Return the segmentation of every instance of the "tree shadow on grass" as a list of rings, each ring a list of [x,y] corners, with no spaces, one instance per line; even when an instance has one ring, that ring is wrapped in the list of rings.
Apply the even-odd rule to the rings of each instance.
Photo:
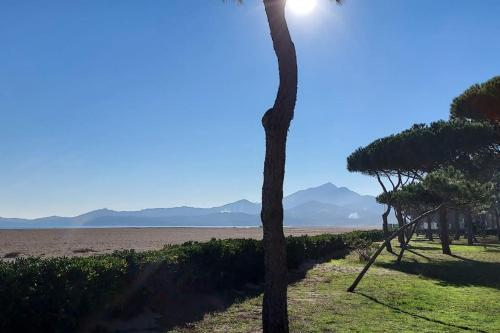
[[[423,258],[429,261],[433,261],[432,260],[431,258],[420,253],[416,251],[415,251],[411,248],[407,248],[406,251],[415,255]]]
[[[191,323],[202,320],[206,314],[210,313],[226,311],[230,306],[258,296],[263,293],[263,284],[247,284],[237,290],[215,291],[201,294],[197,293],[179,295],[175,298],[169,297],[169,301],[163,301],[156,305],[155,310],[161,312],[162,332],[178,327],[191,327]],[[290,270],[288,276],[288,284],[290,285],[298,282],[305,278],[308,271],[316,265],[335,259],[345,258],[349,251],[345,249],[337,251],[330,256],[314,260],[309,260],[301,264],[299,268]],[[260,320],[260,311],[257,319]]]
[[[392,256],[398,257],[398,253],[397,253],[393,250],[392,252],[388,251],[386,251],[384,252],[390,255],[394,255]],[[400,249],[399,247],[396,251],[400,250]]]
[[[412,239],[412,242],[423,242],[428,243],[432,241],[430,241],[426,238],[415,238],[417,239]]]
[[[481,286],[500,289],[500,281],[498,278],[500,275],[500,263],[478,261],[455,255],[451,256],[460,260],[437,260],[426,262],[410,261],[402,261],[398,266],[395,262],[383,263],[377,263],[378,266],[399,271],[410,274],[418,275],[441,281],[439,283],[444,286],[448,285],[465,286]]]
[[[400,313],[431,322],[446,326],[451,328],[455,328],[465,330],[472,330],[478,332],[482,332],[486,333],[486,332],[478,329],[465,326],[457,325],[450,323],[445,322],[440,320],[413,313],[410,312],[381,301],[376,298],[360,292],[356,292],[356,294],[360,295],[376,303],[389,308],[399,313]]]
[[[288,276],[288,284],[291,285],[296,283],[300,281],[306,277],[308,271],[318,264],[324,263],[334,259],[343,259],[351,252],[347,249],[343,249],[336,251],[331,255],[326,257],[315,260],[309,260],[301,264],[298,269],[290,270]]]
[[[441,248],[437,247],[427,246],[419,246],[411,245],[408,247],[415,250],[432,251],[441,251]]]
[[[465,261],[471,262],[472,263],[477,262],[477,261],[467,258],[454,254],[449,255],[454,258],[459,259]]]
[[[206,314],[225,311],[231,306],[262,294],[262,284],[247,283],[238,289],[224,290],[216,290],[204,292],[179,291],[174,283],[167,282],[173,280],[166,274],[157,269],[152,276],[148,278],[145,284],[146,296],[138,298],[133,295],[122,301],[121,307],[116,314],[106,315],[104,319],[99,320],[91,325],[92,329],[86,329],[81,332],[117,333],[132,332],[165,332],[177,327],[187,329],[191,327],[193,322],[202,320]],[[330,256],[305,262],[297,269],[289,271],[289,284],[295,283],[303,279],[311,268],[315,265],[335,259],[344,258],[350,252],[346,249],[335,252]],[[260,318],[260,312],[255,315]]]

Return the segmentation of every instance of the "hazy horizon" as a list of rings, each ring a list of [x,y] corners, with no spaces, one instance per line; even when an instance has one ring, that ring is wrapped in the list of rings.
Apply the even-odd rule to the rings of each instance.
[[[0,215],[0,218],[27,219],[36,219],[41,218],[58,216],[59,217],[75,217],[91,212],[102,210],[108,210],[120,212],[134,211],[138,211],[150,209],[174,208],[181,207],[204,208],[211,208],[223,206],[232,203],[245,200],[255,204],[260,204],[262,200],[251,200],[242,197],[233,199],[226,202],[221,202],[213,205],[201,206],[192,205],[186,204],[182,204],[175,206],[149,206],[143,207],[136,209],[116,209],[113,207],[96,207],[96,208],[79,212],[69,215],[64,215],[56,213],[48,215],[34,216],[4,216]],[[323,184],[319,184],[300,189],[289,193],[285,192],[284,197],[295,193],[298,191],[300,191],[317,188],[330,184],[338,188],[346,188],[351,191],[353,190],[344,186],[336,184],[332,182],[327,182]],[[362,196],[371,195],[357,192],[356,193]]]

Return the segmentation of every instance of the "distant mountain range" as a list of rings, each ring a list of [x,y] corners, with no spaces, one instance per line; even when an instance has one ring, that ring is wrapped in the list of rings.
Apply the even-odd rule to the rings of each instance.
[[[260,203],[254,203],[247,200],[241,200],[225,205],[209,208],[199,208],[186,206],[169,208],[154,208],[137,211],[115,211],[107,209],[96,210],[74,217],[64,217],[54,216],[34,219],[0,218],[0,228],[60,228],[83,227],[110,227],[197,226],[203,227],[218,226],[260,226]],[[373,196],[359,194],[344,187],[338,187],[331,183],[327,183],[320,186],[299,191],[285,197],[283,202],[285,210],[285,226],[336,226],[341,227],[376,226],[380,224],[383,207],[375,201]]]

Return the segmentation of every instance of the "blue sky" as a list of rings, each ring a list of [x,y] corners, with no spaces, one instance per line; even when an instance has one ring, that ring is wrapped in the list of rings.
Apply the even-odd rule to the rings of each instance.
[[[245,198],[259,202],[265,138],[260,123],[261,115],[273,102],[277,86],[276,63],[261,1],[249,0],[242,6],[215,0],[191,1],[174,0],[126,1],[83,0],[79,1],[29,1],[3,0],[0,6],[0,217],[34,217],[52,215],[72,215],[103,207],[120,210],[183,205],[209,206]],[[473,83],[480,82],[500,73],[500,21],[500,0],[439,0],[347,0],[341,8],[325,0],[319,0],[318,9],[307,17],[289,13],[288,19],[298,53],[299,69],[299,89],[296,115],[290,131],[285,189],[286,194],[330,181],[362,193],[377,194],[378,188],[373,178],[346,172],[345,159],[354,149],[380,137],[405,129],[415,123],[447,118],[451,99]]]

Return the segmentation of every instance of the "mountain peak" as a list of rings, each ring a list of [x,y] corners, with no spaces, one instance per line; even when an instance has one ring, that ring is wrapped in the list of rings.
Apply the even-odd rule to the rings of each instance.
[[[234,204],[253,204],[252,202],[246,199],[240,199],[242,200],[238,200],[234,202],[232,203]]]
[[[330,182],[328,182],[323,184],[319,186],[317,187],[319,188],[323,187],[326,188],[339,188],[336,185]]]
[[[338,187],[330,182],[325,183],[325,184],[296,192],[284,198],[284,204],[286,209],[294,207],[310,201],[315,201],[327,204],[339,205],[341,206],[358,203],[362,200],[362,196],[355,192],[345,187]]]
[[[223,212],[242,213],[257,214],[260,210],[260,205],[252,202],[246,199],[242,199],[240,200],[226,204],[217,208],[219,209]]]
[[[90,214],[103,213],[111,212],[111,210],[107,208],[100,208],[102,209],[98,209],[79,215],[81,216]]]

